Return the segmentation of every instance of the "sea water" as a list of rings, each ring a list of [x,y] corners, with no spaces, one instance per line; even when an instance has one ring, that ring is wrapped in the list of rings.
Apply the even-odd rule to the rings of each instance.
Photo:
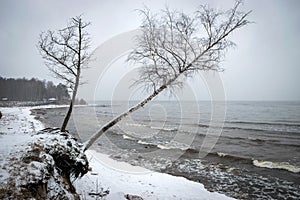
[[[269,198],[284,198],[299,199],[300,193],[300,102],[273,102],[243,101],[216,102],[202,101],[196,102],[154,101],[125,118],[99,139],[94,147],[99,151],[105,152],[114,158],[155,170],[181,176],[204,183],[208,189],[226,194],[230,196],[242,199]],[[90,107],[77,108],[76,115],[85,116],[85,120],[76,121],[75,116],[75,124],[80,128],[79,135],[85,140],[102,125],[139,102],[111,101],[101,101]],[[90,127],[96,123],[92,120],[94,111],[97,121],[97,125],[92,131]]]

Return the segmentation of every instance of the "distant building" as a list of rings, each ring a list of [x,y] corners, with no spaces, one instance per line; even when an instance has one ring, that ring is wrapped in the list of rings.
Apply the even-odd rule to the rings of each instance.
[[[51,102],[56,102],[58,100],[55,98],[49,98],[48,101]]]
[[[4,101],[8,101],[8,98],[4,97],[0,100]]]

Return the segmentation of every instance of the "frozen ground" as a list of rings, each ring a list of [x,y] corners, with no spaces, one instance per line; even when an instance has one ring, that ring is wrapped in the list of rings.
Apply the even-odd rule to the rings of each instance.
[[[232,199],[218,193],[212,193],[206,190],[202,184],[190,181],[181,177],[177,177],[166,174],[154,172],[122,162],[118,162],[113,160],[106,155],[88,149],[86,153],[90,162],[91,171],[82,178],[74,182],[77,191],[83,199],[99,199],[99,194],[105,196],[103,199],[125,199],[124,195],[136,195],[146,199],[193,199],[197,200],[206,199]],[[16,108],[0,108],[4,116],[0,120],[0,167],[7,156],[8,157],[11,151],[15,151],[23,144],[32,140],[32,135],[37,131],[44,128],[42,124],[31,116],[29,107],[20,107]],[[4,170],[0,170],[0,178],[3,179],[8,175]]]
[[[172,199],[190,199],[188,200],[215,199],[232,199],[221,194],[208,192],[202,184],[190,181],[181,177],[177,177],[166,174],[148,171],[140,167],[133,166],[126,163],[122,163],[111,159],[107,156],[94,151],[87,151],[87,155],[90,160],[90,164],[92,168],[92,171],[75,183],[78,193],[83,195],[83,197],[89,197],[85,195],[91,192],[96,192],[109,190],[110,194],[106,198],[107,200],[124,199],[124,195],[127,194],[136,195],[149,200],[163,199],[167,200]],[[93,199],[90,196],[88,199]]]

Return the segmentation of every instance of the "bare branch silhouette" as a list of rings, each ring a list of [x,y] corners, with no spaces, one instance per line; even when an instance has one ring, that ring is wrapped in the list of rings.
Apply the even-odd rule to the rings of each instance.
[[[201,71],[222,71],[220,64],[228,48],[232,47],[234,43],[228,39],[229,34],[236,30],[250,23],[247,19],[250,12],[241,12],[238,9],[242,1],[237,1],[232,9],[224,12],[220,12],[206,6],[200,6],[198,10],[191,16],[179,11],[172,11],[167,8],[159,14],[152,15],[149,9],[139,10],[143,18],[141,28],[142,34],[137,37],[137,47],[128,55],[128,61],[133,63],[142,65],[139,71],[139,78],[134,82],[135,86],[143,87],[151,93],[148,97],[125,112],[121,114],[103,126],[84,144],[87,150],[102,134],[129,114],[139,109],[156,97],[158,94],[167,89],[172,92],[174,88],[182,88],[184,81],[189,77],[191,77]]]
[[[72,97],[69,108],[62,125],[61,131],[65,131],[72,112],[73,107],[76,97],[78,87],[81,83],[80,81],[82,69],[86,68],[89,60],[90,54],[88,51],[90,46],[90,38],[88,33],[85,29],[91,24],[88,22],[84,22],[81,16],[78,16],[71,19],[67,27],[63,29],[59,30],[55,32],[51,31],[44,32],[40,34],[40,38],[38,44],[38,48],[44,60],[46,65],[52,73],[54,77],[64,81],[68,87],[72,89]]]

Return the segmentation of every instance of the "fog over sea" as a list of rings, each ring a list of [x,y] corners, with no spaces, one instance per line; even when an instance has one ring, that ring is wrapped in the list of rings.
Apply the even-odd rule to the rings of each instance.
[[[203,183],[210,190],[219,192],[240,199],[255,199],[259,198],[268,199],[300,199],[300,102],[287,102],[231,101],[221,104],[226,108],[226,115],[223,122],[220,117],[217,123],[213,123],[214,117],[213,112],[217,112],[214,106],[208,101],[191,102],[159,101],[154,101],[144,107],[123,120],[105,134],[91,147],[100,152],[109,154],[112,158],[154,170],[185,177],[191,180]],[[72,132],[76,131],[83,142],[102,125],[137,102],[122,102],[98,101],[95,105],[75,108],[73,121],[68,129]],[[62,108],[57,109],[48,109],[45,116],[51,125],[56,124],[66,111]],[[203,152],[209,129],[220,130],[222,134],[212,136],[216,141],[210,152]],[[225,113],[216,113],[220,116]]]

